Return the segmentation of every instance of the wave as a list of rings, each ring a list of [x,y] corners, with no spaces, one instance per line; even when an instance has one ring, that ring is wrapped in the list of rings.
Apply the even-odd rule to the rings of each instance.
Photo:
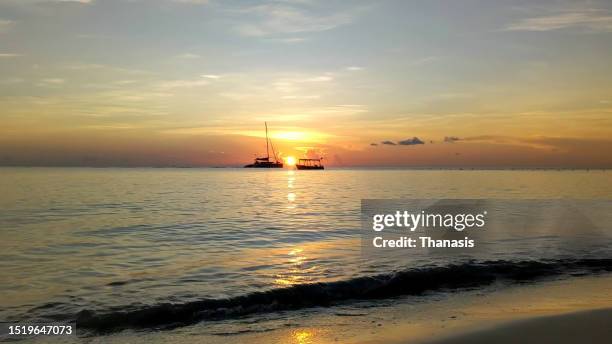
[[[481,287],[497,282],[509,284],[533,281],[547,277],[584,275],[612,271],[612,259],[566,259],[543,261],[506,261],[502,260],[477,262],[473,261],[459,264],[413,268],[397,272],[367,277],[361,277],[335,282],[305,284],[259,292],[223,299],[207,299],[183,303],[167,303],[144,306],[135,306],[130,310],[113,309],[105,312],[81,311],[76,316],[77,327],[96,333],[107,333],[130,329],[145,329],[149,328],[166,329],[189,325],[199,322],[229,319],[259,313],[300,309],[312,307],[328,307],[342,302],[390,298],[405,295],[420,295],[427,292],[449,291]]]

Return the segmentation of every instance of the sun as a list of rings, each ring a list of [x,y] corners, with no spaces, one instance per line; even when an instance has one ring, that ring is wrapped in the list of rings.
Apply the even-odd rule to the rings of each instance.
[[[286,164],[290,166],[294,166],[296,164],[296,160],[295,157],[291,156],[289,156],[285,158],[285,160]]]

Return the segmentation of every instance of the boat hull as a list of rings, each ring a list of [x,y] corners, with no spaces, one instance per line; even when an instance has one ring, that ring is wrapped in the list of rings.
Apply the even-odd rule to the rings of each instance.
[[[257,163],[245,165],[244,168],[283,168],[283,163],[275,163],[271,162],[269,163]]]
[[[324,167],[322,166],[312,166],[296,165],[296,168],[299,170],[324,170]]]

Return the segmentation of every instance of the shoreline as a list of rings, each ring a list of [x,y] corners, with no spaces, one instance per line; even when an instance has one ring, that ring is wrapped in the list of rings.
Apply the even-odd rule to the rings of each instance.
[[[127,341],[134,343],[191,343],[195,340],[212,344],[222,344],[230,340],[236,343],[263,344],[276,343],[325,344],[329,343],[380,344],[386,343],[399,344],[415,343],[423,344],[506,343],[574,343],[573,338],[566,334],[560,337],[566,341],[550,336],[561,329],[576,332],[580,337],[580,342],[603,343],[611,336],[608,324],[612,321],[612,273],[597,276],[579,277],[530,283],[498,288],[494,286],[490,288],[430,295],[424,302],[422,296],[404,299],[397,303],[382,302],[368,307],[344,306],[301,312],[280,312],[274,317],[256,320],[247,318],[232,322],[232,331],[228,331],[227,324],[204,322],[168,331],[150,332],[129,331],[90,338],[90,343],[121,343]],[[529,338],[519,337],[511,337],[517,334],[527,334]],[[567,322],[573,322],[575,326],[568,326]]]
[[[425,342],[429,344],[462,344],[497,343],[501,344],[512,343],[538,344],[551,343],[609,343],[612,337],[612,329],[610,325],[612,321],[612,308],[603,308],[584,311],[545,316],[513,321],[492,328],[473,331],[446,338]]]
[[[602,325],[612,323],[612,273],[597,276],[579,277],[502,288],[488,293],[479,292],[460,294],[430,305],[423,310],[427,315],[415,321],[408,314],[410,307],[405,308],[400,316],[404,318],[376,337],[371,337],[366,340],[357,340],[353,343],[381,344],[386,343],[404,344],[408,343],[431,344],[493,343],[577,343],[568,333],[574,331],[581,335],[578,342],[607,343],[612,335],[612,330]],[[608,340],[601,336],[606,332]],[[565,335],[556,336],[557,332]]]

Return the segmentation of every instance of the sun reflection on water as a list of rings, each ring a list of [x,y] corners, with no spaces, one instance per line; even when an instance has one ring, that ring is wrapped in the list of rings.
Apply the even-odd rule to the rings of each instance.
[[[293,333],[293,338],[295,339],[295,343],[299,344],[303,344],[312,343],[312,338],[314,334],[312,331],[306,330],[298,330]]]
[[[296,198],[296,197],[295,193],[288,193],[287,198],[289,202],[294,202]]]
[[[292,191],[290,190],[294,188],[294,184],[295,178],[293,169],[286,172],[288,177],[287,180],[287,185],[288,189],[290,189],[287,195],[287,199],[288,203],[287,208],[289,209],[293,209],[297,206],[295,204],[296,196],[295,192],[291,192]]]
[[[286,272],[277,275],[274,284],[281,286],[290,286],[304,283],[311,280],[311,275],[319,268],[315,265],[310,265],[307,257],[304,253],[304,248],[294,248],[287,253],[288,257],[286,263],[290,266]]]

